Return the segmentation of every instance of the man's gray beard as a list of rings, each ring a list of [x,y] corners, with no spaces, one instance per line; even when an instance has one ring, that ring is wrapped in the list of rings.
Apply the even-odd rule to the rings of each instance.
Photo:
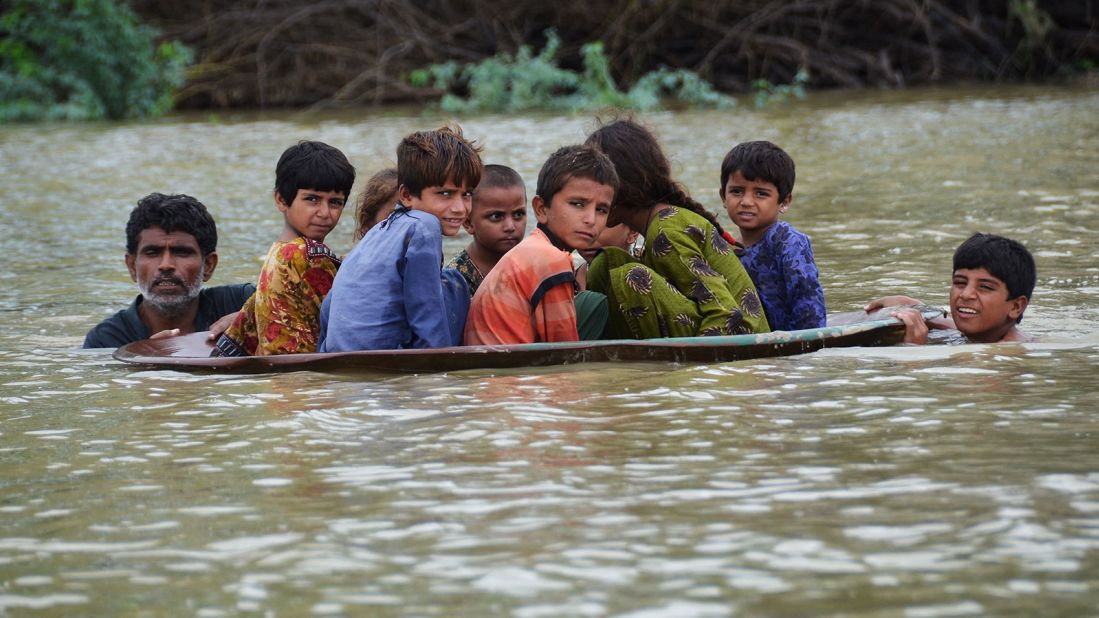
[[[181,317],[198,297],[200,293],[204,276],[204,266],[199,269],[194,280],[190,282],[183,282],[186,293],[178,295],[161,295],[151,290],[157,279],[155,278],[150,282],[139,282],[139,289],[143,296],[143,302],[147,303],[158,313],[169,320]]]

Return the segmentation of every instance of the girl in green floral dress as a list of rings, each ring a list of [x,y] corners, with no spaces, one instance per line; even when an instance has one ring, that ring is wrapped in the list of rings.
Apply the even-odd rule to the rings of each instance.
[[[593,260],[588,275],[588,288],[607,295],[610,310],[609,335],[615,338],[645,338],[762,333],[770,330],[753,283],[739,260],[735,243],[725,233],[715,217],[691,197],[671,177],[669,163],[652,133],[633,119],[621,119],[602,126],[590,135],[586,142],[601,149],[614,162],[620,178],[620,187],[606,225],[624,223],[645,238],[644,250],[639,260],[618,248],[607,248]]]

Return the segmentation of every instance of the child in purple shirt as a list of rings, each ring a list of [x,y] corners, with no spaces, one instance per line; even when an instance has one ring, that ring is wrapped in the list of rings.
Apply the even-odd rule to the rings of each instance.
[[[822,327],[826,325],[825,301],[809,238],[778,217],[790,206],[795,175],[794,162],[784,150],[766,140],[740,143],[728,152],[722,164],[720,194],[729,216],[739,229],[747,252],[740,258],[756,287],[771,329],[784,331]]]

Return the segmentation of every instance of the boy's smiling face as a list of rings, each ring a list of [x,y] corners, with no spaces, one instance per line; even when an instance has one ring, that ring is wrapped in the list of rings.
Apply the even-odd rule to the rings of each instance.
[[[759,240],[787,209],[791,199],[789,195],[780,202],[778,188],[772,183],[762,179],[748,180],[736,169],[729,177],[725,186],[721,188],[720,194],[729,217],[740,230],[745,244],[750,245]]]
[[[966,269],[962,268],[955,271],[953,276],[950,297],[951,314],[959,331],[975,342],[996,342],[1001,340],[1014,326],[1028,304],[1025,294],[1013,299],[1008,299],[1008,290],[1004,282],[990,273],[984,268]]]
[[[520,186],[511,187],[500,187],[480,188],[476,192],[475,204],[464,227],[468,233],[474,236],[475,242],[489,252],[502,255],[521,241],[525,233],[526,219],[526,190]]]
[[[403,184],[399,189],[400,202],[411,209],[423,211],[432,214],[439,219],[443,236],[455,236],[461,229],[471,210],[472,191],[464,184],[459,184],[450,179],[440,186],[431,186],[423,188],[419,196],[414,196]]]
[[[531,202],[538,222],[547,226],[560,240],[573,249],[584,249],[590,247],[605,227],[614,197],[615,190],[610,186],[585,177],[571,177],[553,197],[549,205],[541,197],[536,195]]]

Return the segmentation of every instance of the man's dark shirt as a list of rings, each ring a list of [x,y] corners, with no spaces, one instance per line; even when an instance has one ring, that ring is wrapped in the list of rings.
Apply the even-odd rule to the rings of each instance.
[[[140,319],[138,308],[144,297],[139,294],[128,308],[117,313],[101,322],[87,333],[83,348],[116,348],[131,342],[147,338],[152,334]],[[200,290],[198,309],[193,325],[196,332],[208,330],[211,324],[227,314],[239,311],[247,299],[255,292],[256,288],[252,283],[207,287]]]

